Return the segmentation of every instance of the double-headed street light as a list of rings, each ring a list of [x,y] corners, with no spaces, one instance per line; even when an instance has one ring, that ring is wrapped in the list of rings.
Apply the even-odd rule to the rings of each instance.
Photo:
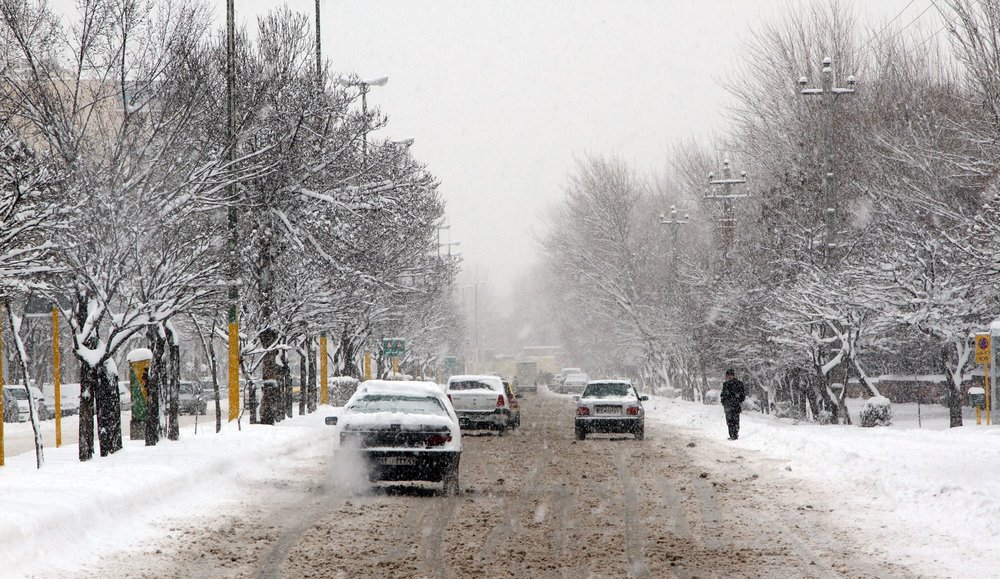
[[[363,166],[367,157],[367,138],[368,128],[367,105],[366,100],[369,87],[374,86],[385,86],[388,81],[388,77],[384,76],[368,80],[364,80],[353,78],[341,78],[337,80],[338,84],[344,87],[359,87],[362,100],[362,113],[364,121],[363,140]]]
[[[678,217],[676,206],[670,205],[670,217],[668,220],[664,214],[660,213],[660,224],[671,226],[673,239],[672,240],[672,267],[676,271],[676,262],[678,251],[678,246],[677,239],[679,226],[689,223],[690,219],[686,212],[682,218]]]

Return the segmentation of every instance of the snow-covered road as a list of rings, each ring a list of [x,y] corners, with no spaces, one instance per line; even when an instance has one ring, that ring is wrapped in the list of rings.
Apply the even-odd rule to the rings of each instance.
[[[439,496],[435,486],[384,486],[362,493],[341,475],[349,469],[332,461],[331,429],[322,423],[330,408],[271,427],[228,424],[222,433],[184,428],[181,441],[150,448],[131,442],[116,456],[78,463],[74,446],[48,450],[46,467],[36,471],[31,452],[10,458],[0,472],[0,553],[4,577],[199,577],[620,576],[993,577],[1000,560],[989,548],[1000,536],[1000,499],[989,490],[1000,469],[1000,428],[937,428],[936,408],[925,408],[922,430],[901,406],[897,427],[873,429],[802,424],[746,413],[740,440],[728,443],[720,407],[653,397],[647,405],[647,440],[598,436],[574,441],[570,397],[545,394],[526,398],[523,428],[506,437],[466,436],[462,464],[463,493],[457,498]]]

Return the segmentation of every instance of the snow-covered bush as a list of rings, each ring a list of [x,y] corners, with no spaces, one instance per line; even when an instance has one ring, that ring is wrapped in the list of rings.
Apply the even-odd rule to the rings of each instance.
[[[869,398],[866,402],[860,413],[860,421],[859,425],[862,427],[889,426],[892,424],[892,411],[890,402],[886,397],[879,396]]]
[[[720,390],[714,389],[710,389],[704,393],[702,400],[704,404],[709,405],[716,405],[720,404]]]

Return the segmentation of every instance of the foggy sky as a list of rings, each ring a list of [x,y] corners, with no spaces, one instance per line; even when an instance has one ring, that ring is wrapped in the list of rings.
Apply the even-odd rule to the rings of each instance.
[[[505,288],[537,258],[534,233],[543,230],[545,211],[560,199],[562,185],[577,159],[587,154],[617,155],[647,174],[663,170],[668,146],[691,137],[701,139],[724,130],[726,94],[719,84],[738,60],[741,44],[751,25],[778,17],[789,7],[807,0],[321,0],[323,52],[334,72],[354,72],[363,77],[389,76],[388,86],[372,88],[368,101],[391,115],[388,128],[371,137],[415,138],[412,150],[439,177],[451,230],[442,233],[442,241],[460,240],[467,280],[474,276]],[[875,30],[906,7],[896,24],[908,24],[930,5],[930,0],[857,0],[863,23]],[[258,14],[285,2],[235,0],[238,21],[253,28]],[[292,10],[313,14],[314,0],[287,1]],[[226,0],[209,0],[222,26]],[[760,79],[761,83],[789,83],[795,79]],[[925,16],[937,19],[934,9]]]

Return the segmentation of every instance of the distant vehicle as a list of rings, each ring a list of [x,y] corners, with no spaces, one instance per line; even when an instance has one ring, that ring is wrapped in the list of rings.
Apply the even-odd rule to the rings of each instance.
[[[561,391],[564,393],[577,394],[582,394],[589,380],[589,376],[582,373],[578,373],[576,374],[569,374],[564,381]]]
[[[502,437],[511,425],[512,415],[511,400],[516,402],[516,398],[510,397],[500,377],[488,375],[456,375],[448,379],[447,395],[453,405],[458,418],[460,427],[464,430],[496,430]]]
[[[195,382],[184,380],[179,383],[178,404],[178,414],[194,414],[203,415],[207,413],[207,402],[204,397],[202,386]]]
[[[516,371],[515,380],[519,392],[524,393],[531,393],[533,394],[537,392],[538,371],[538,366],[536,362],[532,361],[516,362]]]
[[[67,416],[79,414],[80,383],[62,383],[60,386],[60,411],[63,417]],[[54,385],[49,382],[43,385],[43,392],[46,405],[52,412],[54,417],[55,408]],[[129,407],[123,405],[121,410],[127,410]]]
[[[579,374],[583,371],[579,368],[563,368],[560,372],[553,377],[553,383],[550,385],[553,392],[562,393],[566,392],[564,385],[567,377],[572,374]]]
[[[442,482],[443,492],[456,495],[459,491],[459,467],[461,455],[461,434],[456,413],[448,399],[438,386],[432,382],[370,380],[362,383],[345,406],[342,416],[325,418],[327,424],[339,427],[339,452],[354,451],[361,453],[369,481],[419,481]]]
[[[17,422],[25,422],[30,420],[31,407],[30,406],[28,393],[24,386],[20,384],[4,385],[5,394],[12,398],[16,404],[16,413],[13,413]],[[36,387],[32,386],[31,392],[35,405],[35,413],[39,420],[47,420],[53,417],[52,411],[48,407],[44,399],[42,391]]]
[[[644,438],[644,410],[642,402],[648,400],[648,396],[640,396],[630,382],[625,380],[599,380],[588,382],[581,396],[577,397],[577,404],[575,422],[575,432],[577,440],[584,440],[589,433],[632,433],[638,441]]]

